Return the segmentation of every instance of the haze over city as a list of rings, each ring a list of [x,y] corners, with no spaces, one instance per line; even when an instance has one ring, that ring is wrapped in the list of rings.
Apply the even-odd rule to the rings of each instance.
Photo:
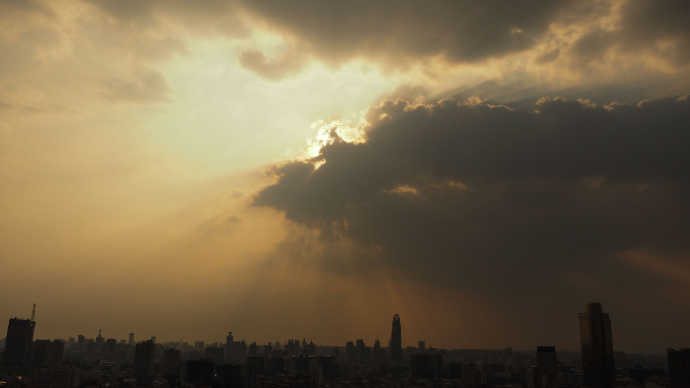
[[[393,316],[403,317],[401,348],[418,347],[419,340],[436,349],[535,349],[543,344],[580,353],[582,346],[580,315],[590,303],[601,303],[611,320],[614,351],[665,356],[668,348],[690,348],[690,242],[690,2],[629,0],[539,1],[229,1],[225,2],[72,0],[62,2],[5,0],[0,2],[0,319],[29,318],[34,302],[37,306],[34,339],[104,338],[123,339],[135,331],[138,341],[226,343],[229,330],[251,345],[295,339],[338,348],[358,339],[388,347]]]

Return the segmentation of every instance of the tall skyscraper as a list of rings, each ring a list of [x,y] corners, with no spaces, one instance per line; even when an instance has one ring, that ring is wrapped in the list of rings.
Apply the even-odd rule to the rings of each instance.
[[[231,331],[228,335],[226,338],[225,351],[225,357],[230,359],[233,355],[233,351],[232,353],[233,348],[234,338]]]
[[[401,330],[401,326],[399,314],[395,314],[393,320],[392,325],[392,329],[389,347],[391,352],[391,358],[395,363],[400,364],[402,360],[402,353]]]
[[[669,372],[669,383],[670,388],[686,388],[690,387],[690,349],[682,349],[677,350],[669,348],[667,349]]]
[[[144,342],[137,343],[135,349],[135,358],[133,368],[134,376],[149,376],[153,374],[153,367],[155,352],[155,344],[151,339]]]
[[[557,354],[554,346],[538,346],[536,355],[537,365],[528,368],[527,381],[527,388],[544,388],[556,385],[556,376],[558,372],[557,359]]]
[[[596,388],[606,388],[615,386],[615,370],[612,337],[611,324],[608,313],[603,313],[602,305],[599,303],[591,303],[586,306],[586,312],[579,314],[584,378],[584,384]]]
[[[35,322],[29,319],[20,319],[15,317],[9,320],[5,345],[5,349],[2,361],[3,366],[25,366],[29,361],[31,346],[35,329]]]
[[[86,340],[85,336],[81,335],[78,335],[77,340],[77,347],[79,351],[86,351]]]
[[[130,332],[129,335],[129,340],[128,344],[131,346],[133,346],[135,344],[134,341],[134,332]]]
[[[99,333],[97,337],[95,342],[96,344],[96,354],[103,354],[104,348],[105,339],[102,337],[101,330],[99,330]]]

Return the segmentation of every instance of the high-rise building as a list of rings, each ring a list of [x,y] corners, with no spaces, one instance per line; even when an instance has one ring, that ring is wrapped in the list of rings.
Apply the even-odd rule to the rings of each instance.
[[[421,352],[425,352],[426,350],[426,346],[425,341],[418,341],[418,351]]]
[[[217,384],[222,388],[242,388],[242,365],[238,364],[226,364],[216,366],[216,370]],[[279,360],[284,361],[282,358]]]
[[[439,353],[434,354],[426,353],[419,353],[411,355],[411,377],[418,379],[436,379],[442,377],[443,361],[443,355]]]
[[[528,368],[527,381],[527,388],[544,388],[556,385],[556,376],[558,372],[557,359],[557,354],[554,346],[538,346],[536,356],[537,364]]]
[[[79,351],[86,351],[86,338],[82,335],[78,335],[77,340],[77,347]]]
[[[667,350],[669,370],[669,383],[670,388],[686,388],[690,387],[690,349],[681,349],[677,350],[669,348]]]
[[[602,305],[599,303],[591,303],[586,306],[586,311],[579,314],[583,364],[584,384],[596,388],[606,388],[615,386],[615,369],[612,339],[611,323],[608,313],[603,313]]]
[[[366,348],[364,341],[365,340],[359,339],[357,340],[356,341],[356,357],[355,355],[356,364],[361,365],[365,363],[365,358],[366,358],[365,354]]]
[[[186,367],[185,381],[188,383],[204,382],[210,385],[213,381],[214,369],[215,365],[212,360],[196,360],[194,361],[188,361]]]
[[[132,346],[135,344],[134,341],[134,332],[130,332],[129,335],[129,339],[128,343],[131,347]]]
[[[151,339],[146,341],[137,343],[135,349],[135,358],[133,368],[134,376],[151,376],[153,373],[153,366],[155,354],[155,350],[156,346]]]
[[[472,363],[463,362],[461,368],[461,373],[463,381],[475,383],[479,380],[477,374],[477,369],[476,364]]]
[[[233,346],[234,338],[231,331],[228,335],[226,338],[225,351],[225,357],[230,359],[233,355]]]
[[[177,379],[180,375],[180,367],[181,351],[174,348],[164,350],[161,367],[161,373],[164,377],[169,378]]]
[[[372,352],[372,359],[373,363],[376,368],[379,368],[381,363],[386,361],[386,352],[384,348],[382,348],[379,339],[377,338],[374,345]]]
[[[103,354],[108,356],[112,358],[113,357],[114,357],[117,350],[117,340],[115,339],[108,339],[105,341]]]
[[[346,344],[346,358],[348,363],[351,364],[355,364],[356,362],[356,351],[354,343],[352,341],[348,341]]]
[[[29,363],[30,354],[35,328],[35,322],[29,319],[20,319],[15,317],[9,320],[2,363],[3,366],[23,366]]]
[[[99,333],[95,340],[96,346],[96,354],[103,354],[104,350],[104,345],[105,341],[103,337],[102,338],[101,330],[99,330]]]
[[[33,344],[32,348],[31,365],[37,367],[51,367],[61,362],[64,351],[64,343],[59,340],[52,341],[48,340],[36,340]]]
[[[389,347],[390,347],[391,355],[393,362],[400,364],[402,360],[402,353],[401,330],[401,326],[399,314],[395,314],[393,320],[392,325],[392,329]]]
[[[448,365],[448,379],[455,380],[460,380],[462,377],[462,363],[458,362],[449,362]]]
[[[225,348],[221,347],[207,347],[205,349],[204,358],[208,360],[213,360],[216,365],[224,364],[225,352]]]
[[[258,388],[259,384],[258,379],[259,374],[263,373],[264,367],[264,357],[248,357],[245,364],[245,388]]]

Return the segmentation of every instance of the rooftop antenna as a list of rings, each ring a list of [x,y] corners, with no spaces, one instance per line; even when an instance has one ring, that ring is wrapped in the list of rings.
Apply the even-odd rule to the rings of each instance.
[[[34,302],[31,316],[31,322],[35,322],[35,317],[36,305]]]

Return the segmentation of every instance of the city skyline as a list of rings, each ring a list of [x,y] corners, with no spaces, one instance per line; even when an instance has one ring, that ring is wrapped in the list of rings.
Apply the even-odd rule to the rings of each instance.
[[[126,343],[130,345],[138,344],[152,339],[164,343],[185,343],[203,346],[213,344],[221,344],[218,346],[227,346],[228,341],[235,341],[235,337],[231,331],[225,338],[225,342],[219,339],[213,338],[195,338],[194,340],[181,338],[164,338],[153,335],[138,337],[136,333],[132,331],[128,332],[126,338],[122,338],[115,336],[102,336],[102,330],[98,328],[98,334],[92,338],[82,333],[77,335],[59,336],[52,338],[66,342],[68,338],[74,340],[78,337],[83,337],[87,340],[97,339],[101,338],[103,342],[111,339],[121,343]],[[592,345],[586,339],[592,329],[586,329],[587,326],[592,326],[591,319],[588,314],[603,314],[607,323],[603,324],[608,327],[602,330],[609,330],[603,335],[609,338],[606,342],[607,346],[611,347],[611,323],[607,314],[601,313],[601,303],[590,303],[586,305],[586,313],[579,313],[579,345],[573,348],[560,348],[561,351],[573,351],[584,350],[587,345],[591,352]],[[390,352],[393,339],[397,334],[401,341],[401,349],[409,349],[416,348],[422,350],[426,348],[435,349],[457,349],[432,343],[424,339],[417,339],[407,338],[409,344],[404,342],[401,327],[401,320],[398,314],[394,314],[388,348]],[[282,339],[275,339],[262,342],[253,339],[240,337],[238,340],[248,345],[253,342],[260,346],[273,343],[282,343]],[[25,319],[18,317],[14,317],[10,319],[10,326],[12,326],[12,322],[31,322],[32,326],[31,339],[34,340],[35,322],[31,319]],[[507,344],[506,346],[494,348],[487,347],[467,348],[468,349],[496,349],[513,348],[516,350],[525,350],[530,348],[520,349]],[[293,340],[298,341],[300,336],[291,336],[287,335],[284,340],[284,345]],[[357,336],[357,341],[363,341],[367,343],[375,342],[370,340],[363,340],[363,338],[368,338],[369,334]],[[343,346],[343,344],[320,343],[317,339],[318,346]],[[302,335],[302,342],[308,340],[313,343],[313,336]],[[379,335],[374,335],[375,341],[379,343]],[[539,348],[556,348],[533,345]],[[608,353],[608,357],[612,360],[612,353]],[[35,303],[33,309],[34,314],[36,310]],[[345,342],[350,342],[355,343],[351,339]],[[399,356],[390,355],[394,358]],[[665,354],[665,352],[655,354]],[[416,342],[417,346],[413,346]]]
[[[429,1],[403,0],[229,0],[225,1],[147,0],[0,0],[0,283],[0,322],[28,315],[36,303],[36,339],[102,334],[105,339],[151,338],[224,342],[231,329],[236,337],[261,343],[288,338],[306,338],[322,344],[390,345],[392,316],[402,317],[401,348],[419,345],[457,349],[529,349],[540,345],[579,351],[582,339],[578,315],[587,303],[601,303],[611,318],[615,348],[638,354],[666,354],[666,349],[690,347],[690,301],[690,144],[690,1],[629,0]],[[415,374],[437,374],[438,359],[422,356]]]
[[[427,347],[425,341],[418,341],[418,346],[401,347],[402,320],[398,313],[393,316],[389,346],[381,347],[378,337],[373,347],[361,339],[336,346],[321,345],[297,339],[265,344],[237,340],[229,331],[225,343],[198,341],[193,344],[181,341],[160,342],[156,337],[135,341],[133,332],[129,333],[129,340],[106,339],[100,330],[95,340],[81,335],[66,341],[34,339],[36,304],[31,319],[9,319],[6,336],[0,343],[0,381],[9,388],[20,388],[26,384],[53,385],[75,388],[92,383],[111,385],[116,383],[131,386],[160,386],[211,385],[217,388],[273,388],[277,385],[310,388],[317,386],[349,386],[357,379],[388,381],[414,386],[427,386],[430,382],[459,385],[489,384],[494,387],[521,383],[527,388],[587,387],[594,388],[610,388],[622,385],[646,386],[650,384],[668,384],[673,388],[685,386],[690,379],[687,369],[690,350],[667,348],[667,356],[637,354],[614,351],[611,321],[600,303],[589,303],[579,317],[582,352],[556,350],[555,346],[536,346],[536,350],[492,349],[447,349]]]

